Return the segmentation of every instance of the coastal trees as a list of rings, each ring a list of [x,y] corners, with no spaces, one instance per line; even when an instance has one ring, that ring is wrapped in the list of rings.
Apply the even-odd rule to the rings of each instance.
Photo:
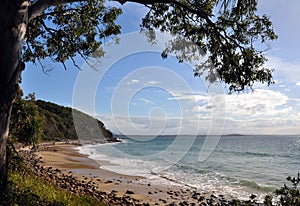
[[[33,94],[28,94],[24,99],[20,94],[16,97],[13,105],[10,122],[10,128],[9,140],[13,143],[21,143],[24,145],[31,145],[36,146],[37,143],[41,141],[54,141],[75,140],[82,139],[80,140],[92,141],[96,140],[106,142],[111,142],[116,141],[111,132],[106,128],[102,122],[84,113],[74,109],[41,100],[35,100],[34,92]],[[81,116],[77,120],[77,125],[82,128],[82,132],[77,133],[74,125],[73,116],[74,111],[77,116]],[[86,127],[95,121],[98,123],[98,128]]]
[[[77,66],[74,57],[78,55],[85,59],[92,55],[103,55],[101,48],[102,40],[120,33],[121,27],[115,24],[115,20],[121,13],[121,8],[106,7],[104,0],[1,0],[0,5],[0,110],[0,187],[4,185],[6,178],[6,148],[12,104],[18,90],[18,84],[21,73],[25,68],[25,62],[31,62],[36,63],[43,59],[47,58],[55,62],[60,62],[65,66],[66,61],[71,61]],[[240,91],[247,87],[251,87],[255,80],[272,84],[272,70],[262,67],[266,60],[262,51],[255,47],[256,43],[260,43],[277,38],[272,28],[272,24],[267,16],[260,16],[256,14],[257,0],[251,0],[128,0],[114,0],[120,3],[133,2],[146,5],[150,10],[143,19],[142,25],[143,29],[152,31],[156,29],[176,35],[173,40],[162,53],[162,57],[166,58],[169,53],[175,53],[180,61],[197,57],[200,53],[186,47],[178,47],[177,43],[183,38],[200,47],[208,56],[210,61],[196,67],[194,72],[196,76],[201,75],[204,68],[214,68],[209,71],[211,74],[217,74],[221,80],[230,85],[230,91]],[[211,63],[214,67],[206,67]],[[213,75],[210,80],[215,80]]]
[[[11,122],[13,122],[13,126],[10,131],[10,136],[12,140],[22,143],[26,145],[31,145],[35,146],[39,141],[42,138],[45,124],[45,118],[40,113],[38,107],[35,102],[35,94],[30,94],[23,99],[20,95],[16,97],[12,111],[11,118]]]

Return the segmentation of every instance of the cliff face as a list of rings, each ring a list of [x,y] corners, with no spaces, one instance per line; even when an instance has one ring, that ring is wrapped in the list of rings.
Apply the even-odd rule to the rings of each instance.
[[[97,141],[101,142],[110,141],[114,141],[115,139],[112,134],[109,130],[105,128],[104,124],[100,121],[84,113],[77,110],[71,108],[58,105],[50,102],[46,102],[41,100],[37,100],[36,103],[40,109],[40,113],[45,115],[46,124],[44,130],[44,140],[50,140],[57,139],[55,140],[68,139],[77,139],[89,141]],[[77,125],[75,130],[74,122]]]

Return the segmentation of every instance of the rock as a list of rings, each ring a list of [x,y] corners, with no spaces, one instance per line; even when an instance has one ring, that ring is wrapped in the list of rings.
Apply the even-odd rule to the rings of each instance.
[[[126,194],[135,194],[133,191],[127,190],[126,189]]]
[[[215,202],[216,204],[216,198],[212,197],[209,199],[207,199],[207,204],[210,205],[214,205]]]
[[[198,200],[199,201],[204,201],[205,199],[205,197],[204,196],[200,196]]]
[[[186,201],[182,201],[184,202],[180,202],[179,205],[182,206],[188,206],[190,204]]]
[[[198,199],[198,192],[197,194],[196,192],[192,194],[192,198],[194,199]]]
[[[213,194],[212,193],[210,197],[213,198],[218,198]]]

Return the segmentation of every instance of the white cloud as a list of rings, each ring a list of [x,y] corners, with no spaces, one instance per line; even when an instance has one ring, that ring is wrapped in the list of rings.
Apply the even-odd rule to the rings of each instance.
[[[125,84],[128,85],[134,85],[140,82],[140,80],[134,79],[133,79],[129,81]]]
[[[300,82],[298,82],[297,81],[296,86],[300,86]]]
[[[226,110],[225,118],[226,124],[224,131],[226,133],[245,133],[252,134],[256,133],[267,134],[299,134],[300,128],[300,117],[299,119],[300,110],[296,103],[300,101],[299,99],[291,98],[281,92],[261,89],[257,89],[252,93],[244,93],[232,95],[225,95],[225,103],[223,106]],[[208,120],[214,118],[222,118],[222,116],[212,116],[212,112],[221,108],[223,103],[221,100],[219,104],[212,104],[208,101],[194,107],[192,111],[196,113],[201,118],[205,117]]]
[[[206,95],[199,94],[195,93],[186,93],[174,92],[172,93],[173,97],[168,98],[168,100],[178,100],[176,101],[183,100],[187,100],[193,102],[197,102],[204,101],[206,102],[210,100],[210,96]]]
[[[145,84],[148,85],[156,85],[160,83],[161,82],[155,81],[149,81]]]
[[[226,126],[224,130],[224,133],[232,133],[233,131],[237,133],[246,134],[299,134],[300,125],[300,119],[292,117],[279,118],[273,117],[272,119],[264,118],[257,118],[253,119],[241,120],[237,121],[234,119],[227,118],[226,121]]]
[[[205,112],[203,113],[212,112],[210,111],[214,108],[212,104],[208,103],[209,104],[206,104],[202,106],[197,106],[192,109],[193,112],[197,112],[201,113]]]
[[[294,63],[292,63],[288,62],[281,58],[273,56],[269,56],[268,58],[269,60],[266,64],[267,67],[270,68],[275,69],[274,73],[274,77],[276,80],[277,81],[287,83],[297,83],[299,82],[300,70],[300,62]]]
[[[289,98],[283,93],[270,90],[257,89],[252,93],[248,93],[233,95],[226,95],[226,116],[233,116],[237,118],[245,118],[261,116],[274,116],[282,114],[287,112],[290,108],[284,107],[288,102]]]
[[[277,91],[267,90],[255,90],[254,93],[244,94],[233,96],[226,96],[226,124],[225,133],[233,133],[231,132],[254,134],[254,133],[267,134],[299,134],[300,128],[300,119],[298,115],[300,110],[295,103],[299,101],[299,99],[293,99],[282,93]]]
[[[153,102],[147,99],[143,98],[140,98],[138,99],[146,104],[155,104]]]
[[[129,116],[131,117],[123,116],[113,116],[109,114],[107,115],[98,115],[98,118],[104,122],[107,128],[111,130],[116,133],[119,133],[135,135],[151,135],[155,134],[159,135],[163,133],[166,134],[177,134],[180,130],[182,126],[182,119],[178,118],[172,118],[166,117],[162,118],[157,117],[137,116]]]
[[[132,134],[179,134],[177,133],[194,135],[196,131],[200,134],[207,134],[208,130],[219,131],[223,126],[223,122],[226,122],[224,130],[224,134],[232,133],[253,134],[299,134],[300,128],[300,109],[297,105],[300,101],[300,99],[295,98],[291,98],[282,92],[262,89],[257,89],[250,93],[245,93],[229,95],[223,95],[225,102],[218,96],[215,101],[212,101],[209,96],[202,95],[198,93],[198,103],[190,102],[195,99],[192,94],[185,93],[179,93],[170,99],[179,100],[185,100],[180,103],[185,105],[183,109],[189,109],[189,112],[183,112],[183,118],[177,115],[153,116],[148,117],[144,116],[134,117],[103,115],[100,119],[104,121],[105,125],[114,132],[119,133]],[[140,101],[151,103],[151,101],[143,98],[139,98]],[[222,109],[225,110],[225,116],[222,112]],[[214,120],[214,125],[211,124]]]

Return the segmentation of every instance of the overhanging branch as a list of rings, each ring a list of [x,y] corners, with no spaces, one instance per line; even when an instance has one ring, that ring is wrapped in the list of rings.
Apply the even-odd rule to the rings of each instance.
[[[152,5],[157,3],[164,4],[173,4],[181,7],[182,8],[187,10],[193,13],[197,14],[201,17],[205,18],[211,16],[204,11],[205,10],[199,9],[195,9],[193,8],[189,5],[181,1],[173,0],[110,0],[112,1],[116,1],[122,4],[125,4],[126,2],[130,2],[142,4],[147,5]]]
[[[110,1],[115,1],[125,5],[126,2],[130,2],[137,3],[147,5],[152,5],[156,3],[167,4],[173,4],[181,7],[193,13],[197,14],[201,17],[205,18],[209,17],[209,13],[208,15],[204,10],[191,8],[191,6],[183,2],[175,0],[112,0]],[[31,6],[29,10],[29,21],[30,21],[38,16],[42,14],[43,11],[52,6],[62,5],[64,4],[78,2],[83,2],[87,0],[39,0]]]
[[[43,11],[52,6],[62,5],[64,4],[78,2],[82,2],[87,0],[38,0],[37,2],[32,5],[29,9],[29,21],[30,21],[38,16],[42,14]]]

